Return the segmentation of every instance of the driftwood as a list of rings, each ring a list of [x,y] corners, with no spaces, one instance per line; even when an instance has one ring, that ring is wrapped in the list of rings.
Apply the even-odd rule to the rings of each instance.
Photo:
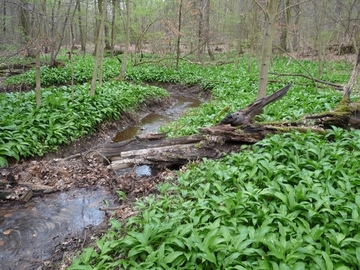
[[[233,126],[230,124],[222,124],[225,118],[216,125],[199,129],[199,134],[177,138],[165,138],[166,134],[149,134],[145,136],[138,136],[134,139],[116,143],[111,143],[99,146],[91,151],[92,155],[100,155],[110,161],[113,169],[117,170],[145,164],[163,168],[172,166],[185,164],[190,161],[197,160],[205,157],[214,159],[219,158],[233,151],[238,151],[241,144],[252,144],[261,140],[268,134],[277,132],[285,127],[277,127],[265,125],[259,125],[253,124],[253,120],[254,116],[261,112],[264,107],[270,103],[282,98],[288,91],[291,85],[289,84],[271,95],[259,99],[249,105],[245,108],[227,116],[242,114],[244,119],[239,127]]]

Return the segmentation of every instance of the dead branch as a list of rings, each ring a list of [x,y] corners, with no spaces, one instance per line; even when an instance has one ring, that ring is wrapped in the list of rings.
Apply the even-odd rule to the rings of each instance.
[[[268,73],[275,75],[279,77],[282,76],[297,77],[301,77],[314,81],[314,82],[323,84],[327,85],[332,86],[335,90],[342,91],[344,90],[344,86],[342,85],[330,82],[321,80],[316,78],[312,77],[302,74],[295,74],[277,73]]]

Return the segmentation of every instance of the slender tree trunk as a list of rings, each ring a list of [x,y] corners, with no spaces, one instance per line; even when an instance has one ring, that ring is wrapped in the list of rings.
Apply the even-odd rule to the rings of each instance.
[[[72,49],[68,52],[69,54],[69,60],[71,67],[71,90],[72,102],[74,102],[74,69],[72,56],[73,52]],[[70,28],[69,37],[70,41],[70,45],[71,49],[73,47],[72,36],[73,36],[72,33],[71,26]]]
[[[180,52],[181,34],[181,30],[182,12],[183,0],[180,0],[179,2],[178,19],[178,31],[177,35],[176,58],[176,69],[177,71],[179,66]]]
[[[261,65],[260,69],[259,80],[258,98],[265,97],[267,88],[268,78],[268,73],[270,62],[271,55],[272,51],[272,44],[274,35],[275,27],[275,19],[277,14],[277,10],[279,2],[279,0],[269,0],[269,6],[268,10],[265,15],[267,19],[263,45]]]
[[[86,37],[83,24],[82,22],[83,20],[81,9],[81,0],[77,0],[77,3],[78,19],[79,30],[80,36],[81,52],[85,53],[86,51]]]
[[[124,79],[125,77],[126,68],[127,62],[127,58],[129,49],[130,37],[130,0],[126,0],[125,5],[126,3],[126,33],[125,48],[122,61],[120,73],[120,79]]]
[[[282,6],[283,11],[281,15],[281,28],[280,43],[280,47],[281,49],[279,53],[280,55],[281,58],[283,54],[285,52],[287,52],[287,43],[288,31],[288,27],[290,16],[290,8],[288,8],[290,4],[290,0],[281,0]]]
[[[100,29],[101,19],[99,21],[99,16],[102,16],[103,12],[103,0],[97,0],[98,8],[99,9],[95,9],[95,28],[94,43],[95,46],[93,54],[96,55],[97,48],[98,44],[98,41]],[[95,0],[95,4],[96,2],[96,0]],[[101,15],[98,15],[99,14]]]
[[[210,44],[210,0],[205,0],[204,6],[205,5],[204,9],[205,13],[205,26],[204,24],[205,45],[206,45],[209,56],[212,61],[215,61],[215,57],[212,51]]]
[[[6,35],[6,18],[7,14],[6,9],[6,2],[4,2],[3,5],[3,30],[2,28],[4,36]]]
[[[57,56],[60,50],[66,27],[70,16],[70,11],[72,6],[72,2],[74,1],[71,0],[68,4],[68,5],[61,31],[60,40],[58,41],[57,48],[51,52],[50,66],[53,66],[55,62]],[[76,5],[73,13],[72,16],[72,17],[74,16],[76,9]]]
[[[254,2],[252,9],[252,16],[251,20],[252,24],[250,36],[249,47],[250,50],[248,58],[248,71],[251,71],[252,67],[252,58],[254,57],[256,50],[256,37],[258,33],[258,8],[256,4]]]
[[[22,44],[25,45],[31,38],[31,26],[32,24],[30,20],[30,16],[28,6],[28,4],[26,0],[21,0],[21,7],[19,11],[20,16],[19,21],[19,26],[21,31],[23,35],[22,40]]]
[[[320,15],[319,22],[317,29],[317,40],[318,60],[318,77],[321,78],[323,74],[323,68],[324,48],[324,44],[323,35],[322,31],[324,22],[325,4],[325,0],[322,0],[321,3]]]
[[[103,11],[101,18],[97,41],[96,43],[95,60],[93,74],[91,83],[90,94],[92,97],[95,93],[95,92],[97,77],[99,65],[102,66],[102,56],[101,56],[103,44],[104,27],[105,15]],[[102,74],[100,74],[99,79],[101,85],[102,81],[101,83],[102,78]],[[102,2],[105,7],[106,4],[106,0]]]
[[[104,53],[105,35],[105,25],[106,17],[106,13],[105,10],[102,18],[101,25],[102,28],[99,34],[100,34],[100,38],[98,46],[100,47],[99,50],[99,85],[101,88],[103,81],[103,63]],[[108,0],[104,0],[104,5],[106,8],[107,1]]]
[[[104,41],[106,51],[111,49],[110,38],[110,33],[108,19],[108,9],[106,4],[104,7],[105,18],[104,25]]]
[[[40,50],[38,50],[36,54],[36,59],[35,57],[36,65],[36,86],[35,90],[36,98],[36,106],[39,107],[41,106],[41,89],[40,72]]]
[[[116,29],[116,12],[117,0],[112,0],[112,14],[111,31],[111,45],[110,43],[111,49],[111,56],[113,56],[115,43]]]
[[[204,63],[204,51],[205,47],[204,36],[204,22],[203,18],[204,10],[204,0],[200,0],[199,10],[198,27],[198,58],[199,62],[203,65]]]
[[[296,4],[293,9],[295,14],[293,30],[292,48],[290,48],[294,51],[298,51],[300,47],[299,44],[299,39],[300,41],[299,34],[299,21],[301,12],[299,4],[300,0],[296,0]]]

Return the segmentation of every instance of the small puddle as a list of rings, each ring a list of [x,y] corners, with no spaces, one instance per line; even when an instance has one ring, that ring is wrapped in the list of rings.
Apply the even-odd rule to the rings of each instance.
[[[0,261],[1,269],[36,269],[45,260],[49,259],[55,251],[67,238],[81,233],[83,229],[89,226],[99,226],[104,219],[105,215],[104,211],[100,211],[99,208],[105,206],[104,199],[109,200],[109,194],[104,190],[91,191],[83,189],[71,191],[41,198],[34,198],[26,204],[14,206],[8,208],[0,207]]]

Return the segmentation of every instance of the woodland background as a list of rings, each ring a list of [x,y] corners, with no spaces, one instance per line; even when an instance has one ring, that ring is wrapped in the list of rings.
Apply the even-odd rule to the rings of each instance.
[[[139,62],[144,53],[154,53],[178,58],[192,56],[200,63],[209,60],[216,60],[216,53],[234,51],[238,56],[244,52],[261,57],[264,43],[268,34],[274,34],[272,50],[281,55],[286,54],[303,57],[316,56],[319,62],[319,76],[322,72],[321,62],[325,60],[325,54],[329,49],[339,55],[356,52],[360,39],[358,32],[360,15],[360,2],[355,0],[240,0],[100,0],[0,0],[0,52],[3,57],[11,57],[16,55],[33,56],[46,53],[50,55],[50,65],[54,65],[61,46],[73,47],[79,53],[96,52],[96,44],[104,44],[103,49],[111,54],[123,53],[127,44],[133,60]],[[274,19],[273,32],[265,32],[270,19]]]

